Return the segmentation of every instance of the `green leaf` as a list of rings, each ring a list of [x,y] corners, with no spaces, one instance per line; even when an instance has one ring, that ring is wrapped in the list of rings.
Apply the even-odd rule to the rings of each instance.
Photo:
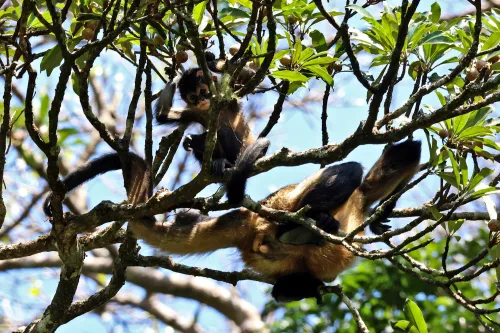
[[[71,76],[72,84],[73,91],[79,96],[80,92],[80,89],[79,80],[75,73],[73,72]]]
[[[460,187],[459,183],[457,183],[456,179],[452,173],[444,172],[438,173],[440,174],[438,175],[448,183],[455,187],[455,188],[459,189]]]
[[[196,5],[193,10],[193,17],[196,22],[199,25],[201,23],[206,7],[208,0],[201,2]]]
[[[339,60],[339,58],[335,58],[330,56],[323,56],[321,57],[316,57],[313,59],[307,61],[302,65],[304,66],[319,65],[323,65],[332,63]]]
[[[437,221],[442,218],[443,215],[441,213],[434,205],[425,205],[426,209],[432,214],[433,218]]]
[[[469,139],[474,138],[491,135],[494,135],[494,131],[491,129],[486,127],[480,126],[474,126],[464,130],[464,131],[457,136],[461,139]]]
[[[291,40],[290,33],[286,31],[285,32],[285,36],[286,36],[289,47],[289,49],[293,50],[291,49],[293,49],[293,45]]]
[[[297,82],[295,81],[302,82],[306,82],[310,79],[300,73],[295,71],[285,70],[281,70],[279,71],[274,72],[270,75],[272,76],[279,79],[286,80],[292,82]]]
[[[446,105],[446,100],[445,98],[442,94],[442,93],[436,90],[435,92],[438,97],[439,100],[442,106]]]
[[[493,107],[489,106],[487,106],[472,112],[468,114],[468,121],[466,126],[465,127],[467,128],[476,125],[482,125],[487,117],[487,116],[493,112]]]
[[[459,230],[465,221],[464,219],[460,219],[458,220],[448,221],[448,226],[450,233],[451,234],[453,235],[455,233]]]
[[[415,333],[419,333],[417,328],[410,323],[409,321],[405,320],[401,320],[396,322],[391,322],[391,325],[395,332],[399,332],[403,333],[404,332]]]
[[[47,52],[42,59],[40,66],[41,71],[46,71],[48,76],[50,76],[54,68],[58,67],[62,61],[63,57],[62,58],[62,53],[60,48],[58,44],[56,46]]]
[[[312,45],[315,49],[318,52],[325,51],[328,49],[326,43],[325,37],[324,36],[321,32],[317,30],[313,30],[313,31],[309,33],[310,36],[312,40]]]
[[[289,50],[283,50],[276,52],[273,58],[273,62],[279,60],[289,53],[291,51]]]
[[[457,162],[452,151],[448,150],[445,146],[446,151],[447,150],[452,165],[454,176],[455,174],[456,183],[459,184],[461,183],[460,178],[460,170]]]
[[[294,48],[294,49],[292,53],[292,64],[296,64],[302,52],[302,46],[301,41],[298,37],[295,43]]]
[[[89,21],[94,20],[99,20],[101,19],[101,15],[100,14],[90,13],[82,13],[77,16],[76,21],[81,22]]]
[[[462,176],[462,185],[465,187],[467,185],[468,181],[468,167],[465,158],[461,156],[459,156],[460,165],[460,169]]]
[[[427,326],[421,311],[415,302],[412,301],[408,299],[406,299],[405,304],[403,311],[405,315],[405,317],[412,325],[416,327],[419,333],[428,333]]]
[[[431,5],[431,21],[434,23],[438,23],[441,15],[441,9],[438,3],[436,2]]]
[[[494,187],[490,187],[486,186],[485,187],[481,189],[476,191],[471,195],[468,198],[468,199],[473,200],[483,197],[487,195],[493,194],[500,193],[500,190]]]
[[[314,56],[314,50],[311,48],[307,48],[301,52],[299,58],[298,58],[296,63],[299,64],[301,64],[308,60],[313,54]]]
[[[500,31],[498,31],[493,33],[484,41],[484,42],[481,48],[481,50],[487,50],[498,45],[500,41]]]
[[[43,94],[41,98],[41,103],[39,117],[40,122],[43,123],[47,122],[46,118],[49,110],[49,106],[50,102],[49,97],[47,94]]]
[[[69,136],[74,135],[80,133],[74,128],[63,128],[57,130],[58,134],[58,144],[62,144]]]
[[[427,44],[445,44],[454,45],[454,44],[456,40],[451,37],[450,35],[445,33],[441,31],[436,31],[427,35],[421,40],[420,45]]]
[[[482,168],[473,178],[470,182],[469,185],[469,189],[472,190],[485,178],[492,174],[493,172],[494,171],[488,168]]]
[[[318,65],[313,65],[315,66],[305,66],[304,68],[311,71],[312,72],[317,76],[321,78],[327,83],[331,86],[333,86],[333,81],[334,83],[332,76],[322,67]]]
[[[231,16],[235,18],[248,18],[251,16],[245,11],[237,8],[231,7],[226,7],[219,11],[220,16]]]

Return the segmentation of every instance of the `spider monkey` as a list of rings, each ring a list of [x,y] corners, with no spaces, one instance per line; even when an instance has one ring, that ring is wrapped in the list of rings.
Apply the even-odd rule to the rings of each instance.
[[[246,266],[265,276],[276,280],[271,294],[278,301],[291,301],[314,297],[321,303],[320,287],[335,278],[354,263],[355,257],[346,247],[326,242],[320,237],[302,226],[291,223],[283,223],[266,218],[241,207],[218,217],[209,217],[192,210],[178,213],[174,221],[167,223],[154,222],[150,219],[129,222],[134,233],[149,244],[171,254],[187,255],[208,253],[223,248],[237,248]],[[285,186],[264,199],[259,203],[270,208],[294,212],[308,204],[311,208],[307,215],[318,221],[316,225],[325,231],[334,234],[340,229],[348,233],[363,223],[371,205],[379,200],[385,200],[405,186],[419,169],[421,142],[408,140],[388,147],[364,178],[361,165],[355,161],[334,165],[321,169],[297,184]],[[148,181],[140,178],[124,180],[130,202],[139,202],[151,196],[151,189],[143,185]],[[106,172],[103,167],[95,168],[93,162],[65,178],[64,182],[68,188],[73,188],[99,173]],[[124,178],[131,174],[147,175],[144,162],[136,161],[124,171]],[[380,220],[370,224],[370,229],[377,235],[391,229]],[[391,205],[384,212],[382,219],[389,216],[395,205]],[[135,160],[137,156],[129,153],[130,159]]]
[[[226,168],[235,167],[235,171],[226,186],[229,203],[240,203],[244,196],[246,181],[249,177],[256,160],[265,154],[270,143],[266,138],[254,138],[240,109],[240,104],[235,98],[224,105],[220,113],[217,132],[217,140],[212,157],[211,171],[215,176],[222,177]],[[176,83],[167,86],[162,92],[159,100],[155,107],[156,119],[159,124],[181,124],[188,125],[192,123],[199,123],[206,129],[208,125],[208,118],[211,102],[211,95],[208,85],[200,68],[191,68],[184,72],[178,82],[178,86],[181,97],[188,106],[180,110],[171,108]],[[196,135],[187,135],[183,143],[184,150],[193,152],[196,159],[201,163],[205,149],[206,132]]]

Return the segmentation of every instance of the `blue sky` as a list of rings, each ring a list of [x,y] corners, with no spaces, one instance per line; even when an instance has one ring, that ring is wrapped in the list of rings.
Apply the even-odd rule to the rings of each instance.
[[[366,118],[367,106],[365,99],[365,90],[352,77],[351,73],[341,73],[335,77],[336,83],[328,111],[328,121],[329,143],[340,142],[354,131],[358,126],[360,121]],[[280,121],[268,136],[272,143],[268,154],[279,151],[283,146],[295,151],[304,151],[321,145],[321,103],[306,104],[306,111],[290,107],[283,111]],[[27,270],[22,272],[0,273],[3,282],[0,288],[0,294],[27,301],[36,305],[34,309],[26,309],[26,320],[32,319],[29,315],[36,315],[43,309],[38,301],[48,304],[56,287],[57,269],[40,274],[40,270]],[[309,164],[296,167],[279,167],[250,179],[248,186],[248,194],[255,199],[261,199],[282,186],[300,181],[320,167],[317,165]],[[125,194],[121,187],[121,173],[115,172],[111,178],[106,180],[99,178],[87,184],[89,208],[104,200],[114,199],[115,203],[125,199]],[[242,269],[242,265],[237,259],[237,254],[232,250],[224,250],[199,258],[177,258],[181,263],[224,270]],[[115,74],[113,88],[122,90],[127,94],[131,93],[131,87],[129,83],[133,82],[134,70],[125,66],[123,61],[114,54],[108,52],[96,64]],[[98,316],[87,314],[61,327],[58,332],[107,332],[111,325],[102,323]],[[238,289],[255,307],[262,308],[269,297],[265,294],[269,286],[260,283],[245,281],[238,284]],[[380,155],[383,145],[368,145],[355,149],[344,161],[359,161],[367,171]],[[398,203],[398,208],[417,204],[427,200],[436,181],[436,177],[431,177],[419,190],[407,193]],[[206,328],[214,332],[228,331],[224,316],[205,306],[198,321]],[[199,303],[189,300],[169,298],[167,305],[188,316],[196,311]],[[395,109],[405,101],[412,87],[412,81],[405,80],[396,89],[391,109]],[[249,98],[261,110],[271,109],[278,97],[274,92]],[[299,90],[290,100],[298,100],[316,93],[323,94],[324,84],[316,80],[309,88]],[[37,84],[39,91],[47,89],[51,96],[58,73],[56,69],[48,79],[42,74]],[[80,107],[79,102],[75,102],[75,96],[69,87],[65,104],[66,116]],[[38,278],[42,281],[45,297],[39,299],[31,296],[27,296]],[[454,5],[453,10],[461,11],[466,1],[461,1],[458,6],[455,1],[439,1],[445,13],[447,6]],[[169,187],[176,171],[173,167],[167,174],[161,186]],[[199,194],[207,197],[215,192],[217,185],[211,185]],[[187,163],[193,173],[198,169],[198,164],[191,156]],[[259,133],[265,125],[267,120],[255,123],[253,129],[255,133]],[[327,25],[320,25],[319,29],[327,36],[332,30]],[[128,101],[128,97],[121,103],[119,112],[125,114]],[[184,151],[179,148],[173,166],[184,156]],[[164,85],[156,78],[153,91],[157,92]],[[10,288],[14,283],[16,278],[23,281],[16,291]],[[421,1],[420,10],[430,8],[431,1]],[[142,292],[140,288],[136,288],[127,284],[127,291]],[[182,179],[182,183],[189,181],[192,173],[187,172]],[[429,98],[424,102],[433,105],[437,105],[437,99]],[[425,144],[422,161],[427,161],[428,153]],[[143,246],[143,253],[148,254],[153,252],[151,248]],[[425,140],[422,131],[417,131],[416,138]],[[101,145],[99,152],[110,151],[107,146]],[[155,139],[155,151],[160,138]],[[243,103],[246,107],[250,103],[244,99]],[[0,315],[8,313],[0,308]],[[196,129],[189,129],[185,133],[191,133]],[[227,41],[226,45],[231,45],[234,41]],[[155,133],[161,133],[160,129],[155,129]],[[373,69],[374,74],[378,73],[378,69]],[[35,274],[36,279],[29,278]]]

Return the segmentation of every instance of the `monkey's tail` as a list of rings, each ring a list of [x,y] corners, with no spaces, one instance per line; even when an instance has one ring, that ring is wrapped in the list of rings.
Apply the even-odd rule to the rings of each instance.
[[[135,203],[141,200],[147,199],[152,189],[151,185],[149,168],[144,160],[139,156],[129,151],[126,156],[125,165],[123,169],[124,181],[129,198]],[[120,157],[118,153],[109,153],[93,160],[79,168],[75,171],[67,175],[63,182],[68,192],[99,175],[106,173],[110,171],[122,169],[122,165]],[[52,217],[50,202],[52,195],[50,193],[44,203],[43,209],[46,215]]]
[[[234,204],[240,203],[244,197],[247,179],[249,178],[253,169],[255,162],[266,153],[270,143],[269,139],[263,138],[258,138],[255,142],[246,147],[244,151],[239,155],[235,163],[235,170],[232,175],[226,186],[228,201],[229,203]]]
[[[421,153],[421,141],[408,140],[401,143],[393,145],[386,149],[382,155],[368,173],[359,187],[364,197],[365,209],[376,201],[387,197],[393,194],[400,189],[418,172]]]
[[[200,214],[198,211],[194,210],[183,211],[175,215],[175,220],[171,222],[157,222],[153,224],[141,221],[131,221],[130,225],[134,233],[149,244],[166,252],[173,254],[187,255],[208,253],[223,248],[236,247],[240,248],[244,246],[252,243],[255,235],[252,219],[255,214],[245,209],[231,211],[219,217],[211,217]]]

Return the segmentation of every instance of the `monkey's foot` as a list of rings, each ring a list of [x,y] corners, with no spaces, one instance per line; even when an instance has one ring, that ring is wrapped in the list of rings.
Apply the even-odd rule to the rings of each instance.
[[[386,224],[390,222],[390,220],[388,219],[384,219],[386,220],[377,221],[371,224],[370,225],[370,229],[374,234],[379,235],[380,235],[390,230],[391,230],[391,226]]]

